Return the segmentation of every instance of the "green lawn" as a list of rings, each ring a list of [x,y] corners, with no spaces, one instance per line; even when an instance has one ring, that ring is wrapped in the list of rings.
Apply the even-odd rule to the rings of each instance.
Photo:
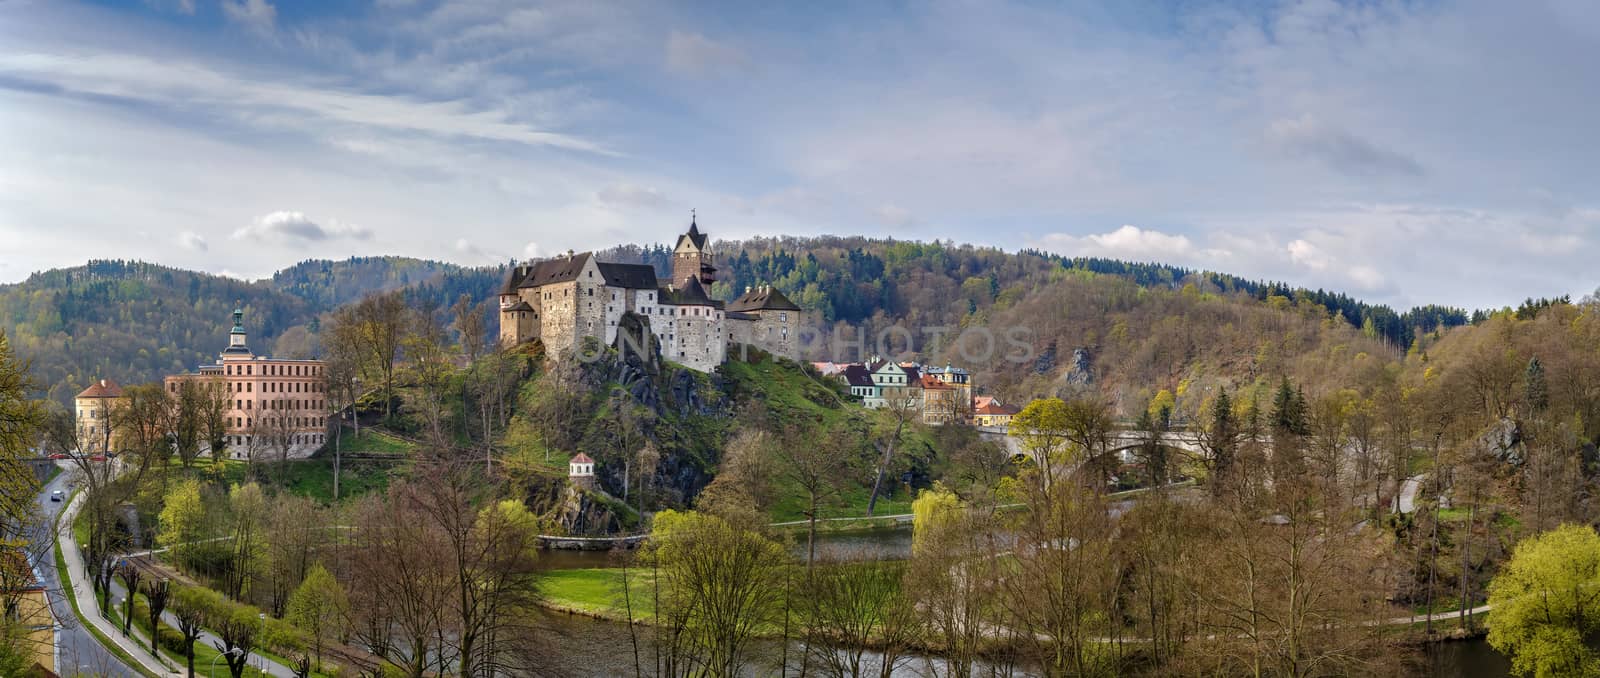
[[[865,486],[853,486],[823,505],[818,518],[866,517],[866,511],[872,488]],[[774,502],[769,512],[772,522],[782,522],[804,520],[807,500],[799,491],[785,491],[780,488],[778,500]],[[875,516],[910,514],[913,498],[910,492],[901,487],[899,492],[893,495],[880,493],[874,512]]]
[[[341,440],[340,447],[342,452],[355,453],[396,454],[408,454],[413,451],[414,445],[408,441],[386,434],[375,431],[369,428],[364,428],[358,436],[353,434],[350,429],[346,429]],[[331,447],[323,454],[331,456]]]
[[[557,570],[548,572],[541,577],[540,584],[546,603],[559,609],[573,610],[621,620],[626,617],[622,596],[624,571],[620,568]],[[634,618],[648,618],[653,615],[651,573],[647,570],[630,570],[629,575]]]
[[[292,494],[306,496],[326,504],[333,502],[333,460],[331,456],[289,461],[281,466],[275,463],[257,463],[254,477],[267,488],[285,490]],[[372,492],[384,490],[392,478],[408,473],[409,466],[406,462],[347,459],[343,461],[340,477],[340,500],[344,501]],[[243,460],[226,460],[221,465],[220,480],[229,487],[244,482],[248,466]]]
[[[340,501],[346,500],[366,494],[385,490],[393,477],[407,473],[408,465],[401,463],[382,461],[346,460],[341,464],[340,483]],[[284,480],[284,487],[293,494],[310,497],[324,503],[333,503],[333,459],[329,457],[289,462]],[[268,471],[268,477],[273,477],[272,471]]]

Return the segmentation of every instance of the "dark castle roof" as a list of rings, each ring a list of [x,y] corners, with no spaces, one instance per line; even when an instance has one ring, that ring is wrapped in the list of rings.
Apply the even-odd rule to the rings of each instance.
[[[722,308],[723,302],[711,299],[697,278],[689,277],[678,285],[670,288],[660,288],[658,298],[662,304],[675,305],[695,305]]]
[[[578,274],[593,254],[586,252],[584,253],[558,257],[533,264],[524,278],[517,286],[522,287],[535,287],[550,284],[575,280]]]
[[[531,265],[517,267],[508,280],[504,294],[515,294],[515,288],[535,287],[576,280],[579,274],[594,254],[588,252],[541,261]],[[596,262],[604,283],[613,286],[634,289],[654,289],[657,284],[654,267],[644,264],[628,264]]]
[[[729,310],[743,312],[747,311],[768,310],[801,311],[801,308],[776,289],[770,286],[761,286],[747,292],[729,304]]]
[[[704,250],[707,242],[707,237],[698,230],[697,223],[692,221],[689,230],[681,236],[674,249],[683,246],[684,239],[688,239],[696,250]]]
[[[658,286],[655,270],[652,266],[645,264],[627,264],[598,262],[599,271],[607,284],[612,286],[633,289],[652,289]]]

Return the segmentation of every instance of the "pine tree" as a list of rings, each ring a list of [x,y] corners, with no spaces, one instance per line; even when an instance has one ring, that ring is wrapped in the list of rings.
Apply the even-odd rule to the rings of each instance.
[[[1541,412],[1547,408],[1549,399],[1547,382],[1545,372],[1541,362],[1536,356],[1529,360],[1525,375],[1525,400],[1531,411],[1536,413]]]
[[[1211,448],[1213,475],[1211,485],[1214,492],[1219,491],[1225,479],[1233,470],[1235,446],[1239,433],[1232,409],[1232,403],[1226,388],[1222,388],[1213,404],[1210,425],[1207,431],[1207,440]]]

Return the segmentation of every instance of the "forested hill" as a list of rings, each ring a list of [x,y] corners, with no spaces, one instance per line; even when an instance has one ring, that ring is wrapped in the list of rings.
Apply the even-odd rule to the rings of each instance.
[[[227,341],[231,312],[237,303],[247,312],[251,348],[293,358],[316,354],[317,316],[351,300],[377,290],[407,288],[411,294],[442,305],[465,292],[481,299],[489,298],[502,273],[497,269],[470,269],[442,263],[397,257],[365,257],[339,261],[306,261],[261,281],[248,281],[140,262],[99,260],[77,267],[37,273],[20,283],[0,286],[0,325],[20,355],[32,361],[33,374],[50,398],[62,403],[97,378],[110,378],[126,384],[150,381],[213,360]]]
[[[1051,390],[1052,380],[1083,364],[1068,365],[1076,349],[1095,359],[1095,377],[1140,385],[1153,375],[1137,362],[1164,358],[1178,345],[1221,370],[1260,369],[1259,360],[1241,366],[1240,356],[1260,354],[1260,343],[1284,343],[1257,327],[1240,336],[1207,337],[1221,327],[1189,327],[1189,323],[1218,323],[1217,308],[1195,316],[1206,304],[1226,306],[1235,326],[1248,315],[1280,335],[1300,325],[1283,318],[1309,318],[1308,332],[1325,319],[1360,336],[1365,351],[1400,354],[1437,329],[1477,320],[1462,309],[1427,307],[1401,312],[1336,293],[1169,266],[960,245],[828,236],[716,242],[720,280],[711,292],[729,300],[751,286],[768,283],[781,289],[827,327],[843,322],[863,327],[871,335],[893,323],[908,328],[1025,326],[1030,330],[1037,359],[1028,365],[977,364],[987,382],[1016,397]],[[290,357],[317,353],[317,316],[377,290],[405,289],[410,298],[444,306],[463,293],[490,303],[507,267],[472,268],[404,257],[357,257],[342,261],[310,260],[283,270],[266,280],[246,281],[139,262],[93,261],[84,266],[37,273],[22,283],[0,286],[0,323],[53,399],[62,401],[98,377],[130,383],[146,381],[212,360],[226,338],[229,312],[238,301],[248,314],[252,348]],[[603,260],[650,263],[664,275],[670,270],[670,248],[657,245],[617,247],[600,253]],[[923,345],[923,359],[964,362],[949,345]],[[1168,341],[1175,322],[1187,328],[1184,342]]]

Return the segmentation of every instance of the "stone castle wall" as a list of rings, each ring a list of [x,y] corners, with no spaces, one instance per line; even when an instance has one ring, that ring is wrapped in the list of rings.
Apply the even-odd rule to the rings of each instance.
[[[534,289],[541,298],[540,328],[539,336],[544,342],[546,355],[554,359],[572,350],[576,342],[577,334],[577,317],[575,292],[577,286],[575,282],[562,282]]]

